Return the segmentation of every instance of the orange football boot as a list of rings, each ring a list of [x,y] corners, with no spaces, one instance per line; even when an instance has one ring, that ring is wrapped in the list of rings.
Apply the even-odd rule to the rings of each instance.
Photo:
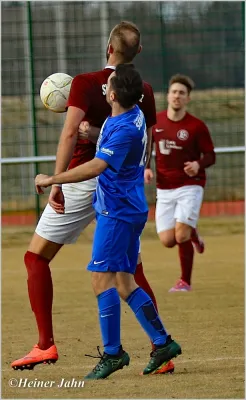
[[[174,364],[171,360],[167,362],[164,362],[158,369],[151,373],[151,375],[158,374],[164,374],[173,373],[175,368]],[[143,372],[141,372],[140,375],[143,375]]]
[[[56,346],[54,345],[45,350],[40,349],[38,345],[36,344],[30,352],[25,356],[24,357],[14,361],[11,365],[12,368],[16,370],[22,370],[27,369],[31,370],[38,364],[45,363],[43,364],[49,363],[47,364],[55,363],[58,359],[58,354]]]
[[[162,374],[173,373],[174,371],[174,364],[171,360],[169,361],[164,363],[156,370],[151,374]]]

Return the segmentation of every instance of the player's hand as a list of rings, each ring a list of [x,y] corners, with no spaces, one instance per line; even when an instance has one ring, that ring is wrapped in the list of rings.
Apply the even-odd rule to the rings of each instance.
[[[198,173],[200,166],[198,162],[196,161],[192,161],[194,162],[186,162],[184,163],[185,167],[184,168],[184,172],[190,177],[196,176]]]
[[[146,168],[144,172],[144,180],[146,184],[150,184],[154,176],[154,175],[151,169],[150,168]]]
[[[78,138],[81,139],[88,139],[88,137],[91,127],[90,129],[90,125],[89,122],[85,121],[82,121],[79,126],[78,133]]]
[[[42,189],[42,187],[47,188],[45,187],[51,186],[52,182],[52,177],[42,174],[40,174],[36,176],[35,180],[35,184],[36,190],[38,194],[42,194],[44,193]]]
[[[53,208],[56,213],[60,214],[64,214],[65,210],[65,201],[63,192],[61,187],[54,185],[53,185],[50,193],[48,201],[49,205]]]

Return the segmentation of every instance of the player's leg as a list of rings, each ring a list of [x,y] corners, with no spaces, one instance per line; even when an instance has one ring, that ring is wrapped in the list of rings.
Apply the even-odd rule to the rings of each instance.
[[[173,190],[165,190],[157,189],[157,199],[155,217],[156,225],[156,229],[160,240],[164,247],[171,248],[176,245],[175,232],[175,219],[174,217],[176,204],[173,198]]]
[[[39,334],[38,344],[33,349],[27,356],[13,362],[12,367],[16,369],[32,368],[38,363],[51,360],[53,363],[58,357],[56,348],[54,345],[54,340],[52,320],[53,286],[51,273],[49,264],[63,245],[64,244],[74,243],[77,239],[80,233],[94,218],[94,211],[92,207],[90,194],[93,186],[90,181],[87,190],[85,184],[81,191],[81,184],[78,185],[79,190],[73,189],[73,195],[69,194],[69,185],[65,185],[64,192],[66,208],[65,214],[57,214],[48,204],[41,217],[24,258],[28,277],[28,292],[31,306],[35,316]]]
[[[153,302],[155,306],[157,311],[158,311],[157,302],[154,294],[144,273],[141,256],[140,249],[139,247],[139,252],[138,257],[136,270],[134,275],[134,279],[137,285],[140,287],[149,295]]]
[[[99,363],[95,367],[84,379],[103,379],[119,369],[129,364],[130,359],[128,354],[122,348],[120,336],[120,298],[116,286],[115,276],[118,269],[123,267],[127,260],[126,253],[129,244],[128,231],[125,229],[128,224],[118,220],[100,215],[98,215],[93,244],[92,259],[87,268],[88,270],[92,271],[92,284],[94,292],[97,297],[100,328],[104,348],[104,352]]]
[[[181,277],[171,291],[191,291],[191,280],[194,257],[194,250],[191,238],[196,227],[202,202],[203,194],[203,188],[195,185],[193,186],[187,186],[177,189],[177,206],[175,212],[176,225],[175,228],[175,237],[179,247],[179,255],[181,267]]]
[[[129,265],[126,263],[116,276],[117,286],[119,292],[121,296],[127,303],[134,313],[138,321],[149,337],[152,342],[155,346],[155,348],[151,353],[151,359],[144,371],[143,374],[153,374],[167,362],[181,353],[181,348],[177,343],[173,341],[166,331],[155,307],[149,295],[141,288],[137,286],[134,280],[134,274],[136,267],[136,263],[138,255],[138,241],[144,225],[143,223],[135,228],[131,235],[129,231],[130,242],[127,253]]]
[[[158,313],[158,311],[157,302],[154,294],[144,273],[140,250],[141,252],[141,245],[140,243],[136,270],[134,276],[135,283],[145,291],[150,297]],[[168,362],[163,364],[162,368],[158,369],[158,374],[162,374],[175,372],[174,371],[174,363],[171,361]],[[151,343],[152,347],[153,351],[155,347],[153,343]]]
[[[197,228],[192,228],[191,236],[191,240],[194,248],[196,249],[197,253],[202,254],[205,250],[205,244],[203,240],[200,236],[198,231]]]
[[[183,223],[177,222],[175,228],[176,238],[178,246],[179,260],[180,258],[181,274],[180,279],[178,279],[176,283],[168,292],[185,291],[191,291],[191,277],[193,265],[194,253],[194,249],[190,238],[192,229],[191,227]]]
[[[174,198],[174,189],[170,190],[157,190],[157,198],[155,219],[156,221],[156,227],[159,238],[164,247],[168,248],[172,248],[177,244],[175,236],[175,214],[176,202]]]
[[[15,369],[33,369],[35,365],[44,362],[56,362],[58,358],[57,348],[54,343],[53,327],[52,320],[53,286],[51,273],[49,265],[50,262],[62,246],[62,244],[52,242],[40,236],[35,231],[27,251],[24,256],[24,260],[27,272],[27,283],[29,300],[35,317],[39,335],[38,344],[34,346],[32,350],[24,357],[15,361],[10,365]]]

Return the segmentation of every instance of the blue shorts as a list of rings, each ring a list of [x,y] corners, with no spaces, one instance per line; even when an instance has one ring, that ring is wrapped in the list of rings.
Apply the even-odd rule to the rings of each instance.
[[[104,216],[100,214],[97,214],[97,222],[94,237],[92,255],[92,259],[88,265],[87,270],[98,272],[126,272],[134,275],[136,269],[140,243],[140,236],[145,225],[145,222],[131,224],[125,221]]]

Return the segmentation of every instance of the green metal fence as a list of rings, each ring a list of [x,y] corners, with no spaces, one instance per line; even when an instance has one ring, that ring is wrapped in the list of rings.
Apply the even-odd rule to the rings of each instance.
[[[139,27],[142,33],[143,52],[136,58],[136,65],[145,80],[149,81],[154,89],[158,111],[166,106],[165,95],[169,77],[178,72],[190,75],[196,84],[196,90],[192,97],[190,111],[206,122],[211,131],[216,147],[227,147],[244,146],[244,25],[245,11],[243,2],[97,2],[3,2],[1,3],[2,11],[2,158],[54,155],[65,115],[58,115],[44,109],[39,98],[39,89],[42,82],[47,76],[55,72],[64,72],[74,76],[79,73],[100,69],[105,65],[105,49],[109,32],[115,24],[122,20],[133,20]],[[53,171],[54,163],[32,164],[2,165],[2,209],[3,213],[27,210],[40,210],[46,202],[46,195],[41,201],[34,193],[33,178],[38,170],[48,174]],[[244,151],[217,155],[217,165],[209,170],[205,201],[212,202],[244,201]],[[155,202],[155,190],[153,185],[147,192],[150,204]],[[222,212],[229,212],[225,205]]]

